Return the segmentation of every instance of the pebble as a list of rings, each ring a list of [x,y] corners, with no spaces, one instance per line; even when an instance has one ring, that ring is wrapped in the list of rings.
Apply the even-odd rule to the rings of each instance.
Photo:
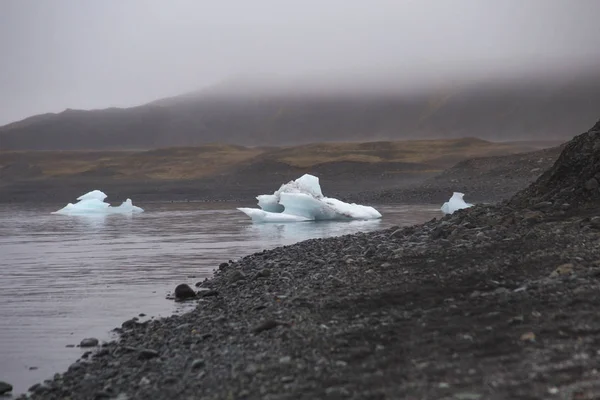
[[[159,355],[160,354],[156,351],[151,349],[144,349],[140,350],[138,357],[141,360],[147,360],[158,357]]]
[[[80,343],[80,347],[93,347],[98,346],[99,342],[99,340],[95,338],[84,338]]]
[[[13,386],[10,384],[6,382],[2,381],[0,381],[0,395],[3,395],[8,393],[12,391],[13,390]]]
[[[175,299],[180,300],[185,300],[192,299],[196,297],[196,293],[194,291],[189,285],[185,284],[179,284],[175,289],[174,293]]]

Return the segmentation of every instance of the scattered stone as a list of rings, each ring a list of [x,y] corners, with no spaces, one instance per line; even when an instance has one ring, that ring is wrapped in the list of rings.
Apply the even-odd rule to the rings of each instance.
[[[539,210],[546,210],[552,207],[553,205],[553,203],[549,201],[544,201],[546,202],[542,202],[535,204],[533,208]]]
[[[127,320],[122,323],[121,328],[126,329],[131,329],[135,327],[138,323],[136,318],[132,318],[134,319]]]
[[[175,289],[174,293],[176,301],[177,300],[187,300],[191,299],[196,298],[196,294],[192,288],[189,285],[185,284],[179,284]]]
[[[253,330],[254,334],[258,334],[264,331],[270,330],[275,328],[280,324],[274,320],[267,320],[256,326]]]
[[[227,268],[229,265],[230,264],[226,262],[222,262],[224,263],[219,264],[219,270],[223,270]]]
[[[595,216],[590,219],[590,224],[593,228],[598,229],[600,229],[600,216]]]
[[[255,275],[255,278],[266,278],[270,277],[272,273],[270,269],[266,268],[261,270]]]
[[[544,214],[539,211],[527,211],[523,216],[524,221],[527,222],[538,222],[542,220],[543,219],[543,215]]]
[[[229,275],[228,281],[230,284],[246,279],[246,276],[239,270],[233,270]]]
[[[0,395],[4,395],[12,391],[13,390],[13,386],[8,383],[1,381],[0,382]]]
[[[595,179],[597,178],[591,178],[585,182],[585,189],[589,191],[597,190],[600,186],[599,182]]]
[[[534,342],[536,338],[536,335],[532,332],[526,332],[521,335],[520,338],[521,341],[530,342]]]
[[[570,275],[574,273],[574,265],[571,263],[568,263],[560,265],[550,274],[550,277],[557,277],[561,276]]]
[[[79,346],[83,348],[88,347],[93,347],[98,346],[99,342],[99,340],[95,338],[86,338],[81,341]]]
[[[203,359],[197,359],[192,362],[191,367],[192,369],[196,369],[201,368],[205,366],[205,360]]]
[[[139,351],[138,359],[143,360],[148,360],[154,358],[159,357],[159,353],[157,351],[150,349],[143,349]]]

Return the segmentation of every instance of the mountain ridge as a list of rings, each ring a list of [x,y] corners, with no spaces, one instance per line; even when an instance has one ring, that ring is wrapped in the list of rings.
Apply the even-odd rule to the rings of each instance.
[[[60,113],[41,114],[0,127],[0,150],[91,150],[146,149],[179,146],[194,146],[216,142],[248,146],[269,146],[298,145],[316,142],[429,139],[438,138],[448,139],[469,136],[487,140],[565,139],[595,122],[600,104],[600,72],[594,72],[558,79],[550,75],[528,80],[476,82],[445,86],[419,94],[385,91],[321,90],[308,86],[292,91],[293,83],[274,84],[269,90],[236,90],[235,84],[219,86],[168,98],[129,108],[111,108],[96,110],[66,110]]]

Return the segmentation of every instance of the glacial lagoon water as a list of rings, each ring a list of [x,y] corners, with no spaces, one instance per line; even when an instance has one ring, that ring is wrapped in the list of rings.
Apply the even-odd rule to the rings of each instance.
[[[252,253],[313,238],[321,238],[419,223],[441,216],[439,205],[425,206],[375,206],[385,216],[380,220],[341,222],[319,222],[252,224],[248,217],[234,208],[240,205],[231,203],[192,203],[152,203],[142,205],[146,212],[137,215],[77,216],[50,215],[61,205],[0,205],[0,380],[14,385],[14,396],[24,392],[32,385],[63,371],[85,351],[75,346],[85,337],[96,337],[102,341],[112,339],[111,330],[130,318],[145,314],[141,319],[158,318],[188,310],[194,304],[176,303],[165,298],[179,283],[193,284],[210,276],[221,262],[242,257]]]

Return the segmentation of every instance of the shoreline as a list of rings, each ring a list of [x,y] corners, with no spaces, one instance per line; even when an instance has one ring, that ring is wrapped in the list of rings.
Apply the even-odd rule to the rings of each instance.
[[[306,241],[248,255],[242,259],[221,263],[213,278],[202,283],[194,311],[144,323],[123,323],[119,339],[96,349],[87,360],[79,360],[66,371],[34,388],[31,399],[159,399],[183,398],[224,399],[346,399],[430,398],[443,399],[486,399],[600,396],[600,379],[595,377],[600,366],[596,348],[600,340],[600,321],[592,307],[600,304],[600,229],[597,185],[590,184],[600,172],[597,127],[568,144],[556,163],[532,185],[496,205],[479,205],[420,225]]]
[[[221,264],[214,278],[203,283],[204,294],[193,311],[151,322],[123,324],[120,339],[97,349],[88,361],[75,362],[64,375],[35,388],[32,399],[87,398],[143,398],[164,399],[195,394],[207,399],[238,398],[417,398],[516,398],[524,396],[547,396],[568,383],[600,363],[591,353],[598,334],[583,325],[562,333],[572,322],[597,319],[572,299],[558,299],[555,291],[576,291],[576,301],[596,301],[600,266],[587,261],[600,256],[595,248],[585,252],[559,246],[593,243],[600,237],[592,228],[580,234],[580,216],[543,215],[533,223],[524,210],[513,212],[498,206],[479,206],[423,225],[324,239],[315,239],[246,256],[239,261]],[[556,356],[570,363],[566,374],[554,367]],[[507,218],[519,219],[514,226],[500,224]],[[546,225],[562,229],[564,234],[549,232]],[[537,365],[533,381],[530,375],[530,363]],[[569,262],[573,263],[562,272],[556,267]],[[540,239],[523,242],[523,238],[537,235]],[[589,354],[571,360],[572,354]],[[491,228],[490,219],[498,223]]]

